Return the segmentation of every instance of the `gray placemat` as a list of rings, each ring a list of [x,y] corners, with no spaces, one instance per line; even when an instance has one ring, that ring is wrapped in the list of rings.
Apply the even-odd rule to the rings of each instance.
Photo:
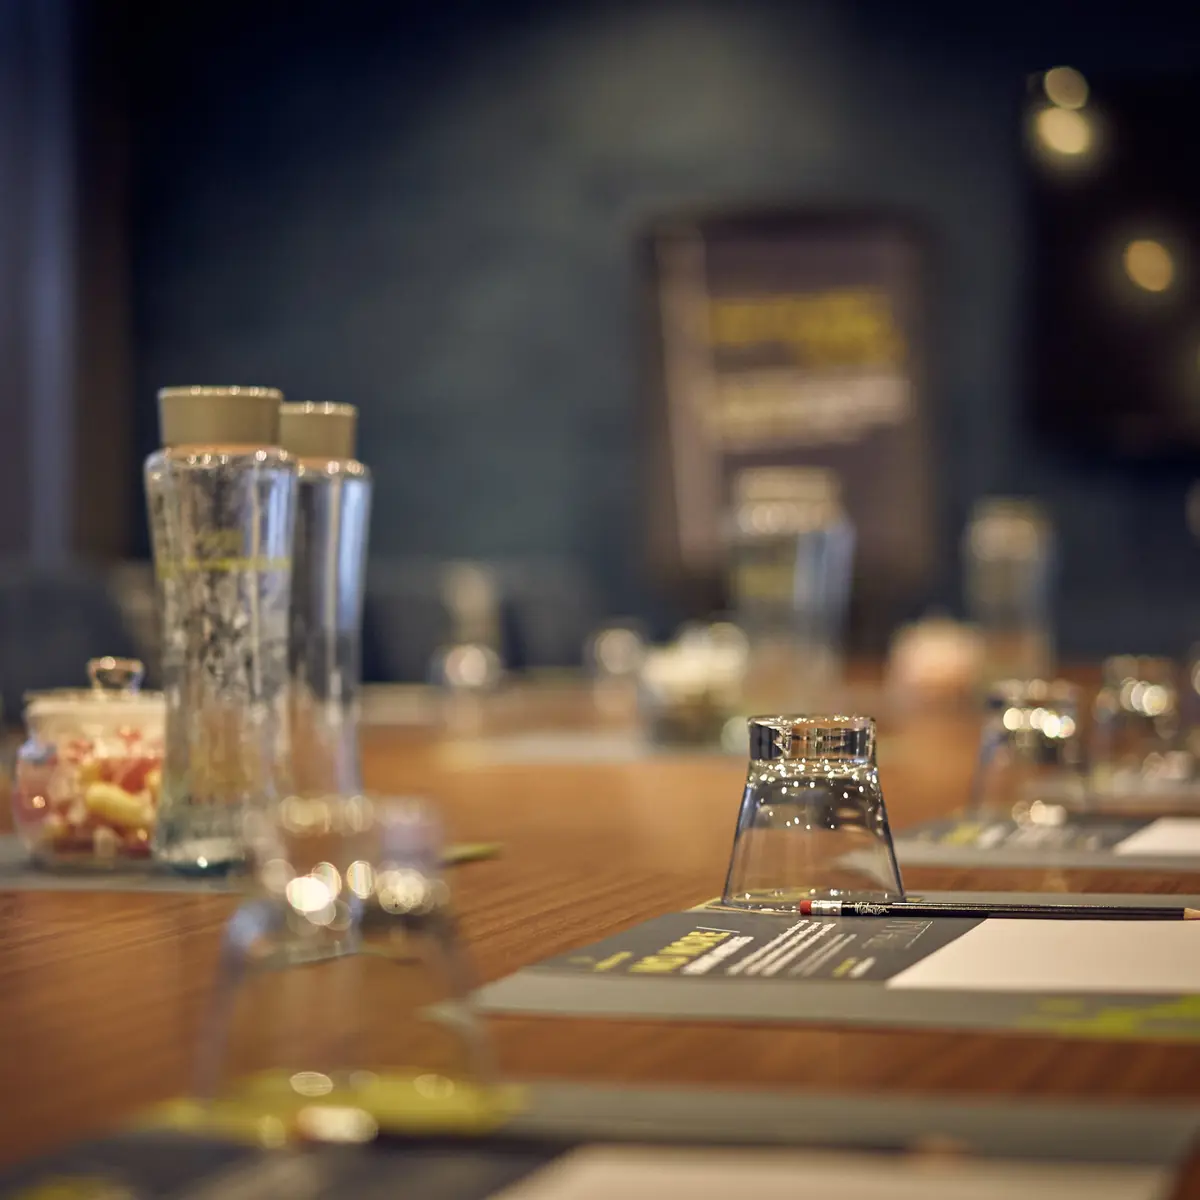
[[[487,1012],[620,1018],[958,1029],[1109,1039],[1200,1041],[1200,996],[1174,994],[906,989],[885,987],[886,980],[950,942],[977,922],[934,918],[918,951],[906,946],[875,951],[866,972],[838,976],[836,957],[820,963],[818,972],[797,978],[786,972],[772,977],[724,974],[736,957],[760,952],[786,929],[793,918],[700,909],[664,916],[518,972],[482,988],[477,994],[480,1007]],[[737,935],[732,939],[711,937],[711,946],[738,944],[734,956],[708,974],[690,975],[678,964],[640,974],[625,973],[633,962],[689,936],[702,943],[705,930]],[[1072,898],[1062,894],[925,892],[925,899],[949,901],[1059,903]],[[1092,904],[1200,907],[1200,897],[1104,894],[1085,897]],[[884,924],[869,918],[844,918],[825,944],[832,947],[846,930],[866,939]],[[679,953],[708,953],[708,945]]]
[[[216,1137],[149,1128],[77,1144],[0,1174],[0,1196],[116,1193],[207,1200],[217,1197],[389,1197],[414,1194],[434,1200],[475,1200],[494,1195],[588,1145],[685,1148],[838,1150],[849,1158],[820,1160],[826,1166],[894,1171],[893,1180],[913,1169],[937,1173],[924,1177],[932,1184],[947,1170],[967,1171],[972,1164],[1020,1162],[1034,1173],[1020,1176],[1028,1186],[1039,1168],[1060,1172],[1041,1180],[1042,1192],[1071,1178],[1060,1173],[1072,1166],[1102,1168],[1106,1182],[1117,1172],[1121,1182],[1107,1194],[1166,1197],[1174,1174],[1195,1143],[1200,1113],[1195,1105],[1108,1106],[1084,1103],[845,1093],[663,1088],[548,1083],[527,1085],[528,1109],[502,1129],[483,1138],[407,1138],[383,1140],[368,1147],[321,1146],[269,1151]]]
[[[1200,872],[1200,855],[1127,854],[1114,852],[1115,845],[1151,824],[1154,818],[1103,816],[1073,819],[1064,825],[1035,828],[1019,825],[1010,819],[974,819],[959,816],[935,820],[893,834],[895,850],[900,866],[1078,869],[1179,872]]]
[[[235,875],[220,877],[194,877],[181,875],[148,862],[142,867],[89,870],[85,869],[49,870],[32,863],[22,842],[16,835],[0,835],[0,890],[29,891],[91,891],[220,894],[236,893],[245,889],[245,878]]]
[[[1200,1106],[1193,1104],[1112,1105],[1087,1102],[933,1097],[904,1093],[880,1094],[619,1086],[570,1083],[528,1084],[529,1108],[507,1126],[505,1134],[594,1142],[629,1141],[751,1144],[901,1150],[944,1139],[980,1156],[1071,1161],[1153,1163],[1180,1161],[1200,1131]]]
[[[0,891],[92,891],[213,894],[236,894],[247,890],[246,875],[234,873],[223,877],[197,877],[182,875],[148,861],[144,866],[107,869],[48,870],[31,862],[24,846],[17,836],[0,834]],[[499,843],[459,843],[446,846],[443,866],[448,867],[498,856],[502,849]]]

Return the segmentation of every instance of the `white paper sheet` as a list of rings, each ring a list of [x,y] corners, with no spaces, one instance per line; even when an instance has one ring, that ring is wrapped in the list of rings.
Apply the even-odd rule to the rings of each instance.
[[[1181,817],[1164,817],[1156,820],[1114,846],[1113,853],[1121,855],[1177,855],[1183,857],[1200,857],[1200,819]]]
[[[493,1200],[665,1200],[676,1197],[699,1200],[795,1200],[799,1197],[835,1197],[839,1200],[1008,1200],[1017,1195],[1023,1200],[1157,1200],[1168,1195],[1173,1173],[1166,1168],[1149,1166],[1037,1163],[959,1158],[830,1153],[819,1151],[681,1149],[595,1146],[575,1151],[517,1184],[494,1194]]]
[[[1164,920],[1159,921],[990,919],[886,982],[889,988],[998,991],[1200,994],[1200,921]]]

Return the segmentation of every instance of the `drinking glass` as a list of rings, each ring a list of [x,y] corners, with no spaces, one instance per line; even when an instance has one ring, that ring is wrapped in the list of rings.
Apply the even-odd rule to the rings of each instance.
[[[196,1091],[206,1101],[226,1093],[230,1068],[250,1079],[253,1090],[279,1104],[282,1097],[354,1096],[364,1089],[378,1096],[380,1068],[404,1067],[402,1075],[390,1074],[388,1103],[433,1079],[487,1084],[493,1077],[491,1053],[471,1004],[472,970],[459,936],[440,869],[443,846],[438,822],[428,805],[418,800],[349,795],[288,797],[249,817],[248,838],[259,891],[232,916],[223,939],[215,988],[200,1047]]]
[[[732,907],[782,912],[797,911],[801,901],[814,899],[901,900],[904,894],[876,766],[874,720],[863,716],[763,716],[749,720],[750,761],[722,903]]]
[[[967,809],[970,816],[1002,816],[1021,821],[1056,823],[1067,810],[1084,808],[1088,799],[1083,733],[1080,720],[1080,689],[1065,680],[1008,680],[994,686],[986,698],[980,745]]]
[[[584,663],[590,677],[593,700],[600,717],[631,722],[637,717],[639,675],[647,653],[647,638],[636,622],[614,622],[597,629],[588,638],[584,648]]]
[[[1189,783],[1193,772],[1193,759],[1184,741],[1179,666],[1169,658],[1124,655],[1108,658],[1103,665],[1103,684],[1094,703],[1093,760],[1094,785],[1098,794],[1112,799],[1172,791]]]

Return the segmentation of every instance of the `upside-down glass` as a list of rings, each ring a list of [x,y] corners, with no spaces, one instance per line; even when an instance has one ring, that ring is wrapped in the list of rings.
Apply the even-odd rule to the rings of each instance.
[[[271,1068],[271,1079],[300,1080],[300,1088],[323,1087],[342,1096],[378,1082],[375,1073],[390,1068],[391,1091],[436,1077],[443,1092],[457,1080],[487,1085],[493,1076],[490,1049],[471,1006],[472,970],[458,935],[440,868],[443,849],[439,825],[428,806],[416,800],[332,795],[288,798],[250,815],[247,834],[260,894],[242,906],[227,925],[215,989],[198,1059],[197,1094],[207,1100],[229,1092],[228,1075]],[[320,967],[320,979],[301,969]]]
[[[875,760],[875,722],[864,716],[764,716],[749,719],[750,761],[722,903],[732,907],[783,912],[796,911],[804,899],[893,900],[904,897]]]
[[[1029,823],[1056,824],[1066,811],[1085,808],[1088,798],[1083,733],[1080,722],[1080,690],[1067,681],[1011,680],[994,685],[986,698],[984,721],[967,810],[971,816],[992,815]]]
[[[1107,659],[1103,665],[1103,684],[1095,700],[1092,753],[1093,783],[1098,796],[1114,799],[1170,791],[1188,785],[1193,773],[1193,757],[1184,744],[1179,666],[1169,658],[1122,655]]]
[[[638,678],[647,653],[647,638],[637,622],[608,623],[588,636],[584,648],[584,663],[590,677],[592,696],[598,713],[602,718],[631,721],[636,717],[638,698]]]

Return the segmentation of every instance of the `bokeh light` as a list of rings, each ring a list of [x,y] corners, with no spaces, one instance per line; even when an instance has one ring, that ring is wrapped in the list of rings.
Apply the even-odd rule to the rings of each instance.
[[[1073,68],[1065,66],[1060,66],[1047,71],[1043,78],[1043,88],[1048,99],[1059,108],[1069,110],[1078,110],[1086,104],[1089,92],[1088,84],[1080,72]]]
[[[1162,292],[1169,288],[1174,278],[1175,270],[1172,256],[1163,244],[1153,239],[1137,239],[1128,243],[1123,253],[1123,263],[1129,279],[1140,288],[1152,292]]]
[[[1035,121],[1037,135],[1043,146],[1057,154],[1072,157],[1083,155],[1091,148],[1093,140],[1091,125],[1082,113],[1069,109],[1048,106],[1037,114]]]

